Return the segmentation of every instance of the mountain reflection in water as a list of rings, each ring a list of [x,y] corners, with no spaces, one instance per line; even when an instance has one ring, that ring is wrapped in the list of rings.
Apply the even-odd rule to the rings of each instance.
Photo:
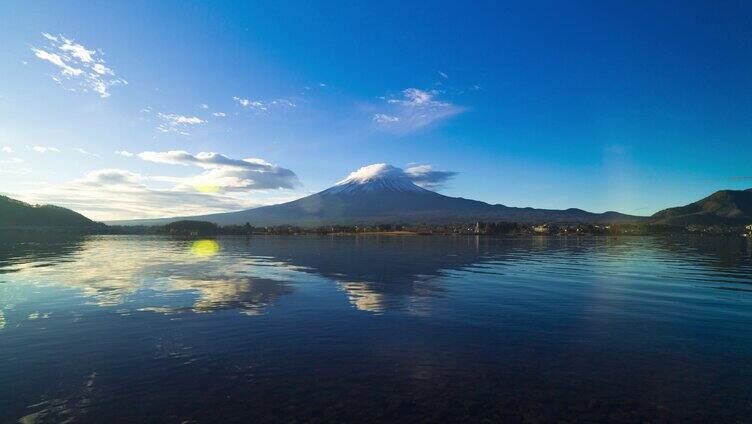
[[[546,238],[336,236],[328,237],[230,237],[202,240],[139,236],[95,236],[37,240],[0,238],[0,422],[112,421],[483,421],[675,421],[698,420],[743,421],[752,414],[752,263],[750,243],[741,238],[708,237]]]

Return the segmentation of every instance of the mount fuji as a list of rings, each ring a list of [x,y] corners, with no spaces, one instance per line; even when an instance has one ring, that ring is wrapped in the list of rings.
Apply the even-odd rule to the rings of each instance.
[[[474,200],[446,196],[422,187],[414,182],[414,176],[397,167],[386,164],[374,164],[359,169],[332,187],[318,193],[290,202],[240,211],[199,216],[127,221],[113,223],[129,225],[148,225],[163,224],[183,219],[205,220],[225,225],[250,223],[255,226],[290,225],[306,226],[360,224],[399,223],[405,224],[470,222],[475,221],[502,221],[536,223],[554,222],[583,223],[600,223],[634,221],[643,218],[613,212],[593,213],[578,209],[557,210],[510,207],[498,204],[494,205]]]

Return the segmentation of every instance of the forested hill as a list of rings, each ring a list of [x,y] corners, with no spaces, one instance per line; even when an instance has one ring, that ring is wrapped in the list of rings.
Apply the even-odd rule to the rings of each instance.
[[[752,224],[752,189],[746,190],[724,190],[718,191],[705,198],[690,204],[683,206],[666,209],[655,214],[651,217],[651,221],[656,224],[660,224],[677,226],[696,225],[747,225]]]
[[[100,225],[84,216],[83,215],[66,208],[51,205],[33,205],[0,195],[0,228],[31,227],[88,227]]]

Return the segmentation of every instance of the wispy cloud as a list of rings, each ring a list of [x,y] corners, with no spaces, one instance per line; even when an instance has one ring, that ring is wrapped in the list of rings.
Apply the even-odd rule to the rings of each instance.
[[[415,165],[405,168],[405,172],[415,184],[427,189],[434,190],[438,190],[444,187],[447,181],[457,175],[457,172],[449,171],[443,171],[433,170],[433,166],[426,164],[422,165]]]
[[[200,104],[199,107],[201,109],[208,110],[209,108],[210,107],[206,104]]]
[[[59,55],[52,53],[39,49],[33,49],[36,57],[42,60],[45,60],[61,68],[61,72],[65,75],[72,76],[78,76],[82,74],[84,70],[77,68],[75,68],[67,64]]]
[[[54,152],[56,153],[61,151],[59,149],[55,147],[45,146],[36,145],[36,146],[31,147],[32,150],[38,153],[45,154],[43,153]]]
[[[124,150],[116,150],[114,153],[121,156],[128,157],[133,157],[134,155],[134,154],[128,151]]]
[[[406,133],[414,131],[454,116],[464,111],[464,108],[443,100],[438,99],[440,92],[435,90],[423,90],[416,88],[409,88],[402,91],[402,96],[397,98],[384,98],[386,105],[382,106],[383,111],[373,115],[372,120],[379,128],[400,133]]]
[[[254,158],[242,159],[233,159],[218,153],[210,152],[202,152],[195,155],[182,151],[152,152],[148,151],[137,154],[140,159],[152,162],[175,165],[194,166],[205,170],[201,174],[188,177],[154,177],[158,180],[175,183],[180,189],[214,192],[242,191],[272,189],[292,189],[299,185],[298,178],[293,171],[269,163],[261,159]]]
[[[30,173],[31,169],[22,165],[25,162],[21,159],[16,157],[12,157],[7,160],[0,160],[0,164],[4,166],[0,166],[0,174],[11,175],[25,175]]]
[[[65,81],[76,82],[78,87],[83,91],[93,91],[103,98],[110,97],[109,87],[121,84],[128,85],[127,81],[121,78],[116,77],[113,69],[107,66],[106,61],[100,57],[101,53],[87,48],[83,45],[61,35],[55,36],[48,33],[41,33],[49,45],[43,48],[30,47],[36,58],[49,62],[60,69],[59,76],[52,76],[53,80],[68,90],[76,91],[77,89],[66,85]]]
[[[235,96],[233,99],[237,104],[246,109],[249,109],[259,113],[267,112],[273,109],[289,109],[297,107],[297,104],[291,100],[282,98],[269,101],[258,100],[256,99],[243,98]]]
[[[58,42],[58,37],[56,37],[48,33],[44,32],[43,31],[42,36],[45,38],[50,41]]]
[[[215,117],[224,117],[227,115],[223,112],[215,112],[211,114]]]
[[[2,155],[0,158],[0,164],[7,165],[16,165],[24,163],[24,160],[18,157],[13,156],[7,157],[9,156]],[[10,155],[14,153],[14,151],[10,146],[5,146],[0,149],[2,153]],[[0,173],[4,173],[8,174],[11,173],[15,174],[20,172],[18,169],[11,170],[7,169],[1,169]]]
[[[24,160],[18,157],[8,155],[15,153],[14,149],[9,146],[2,146],[0,150],[3,154],[0,155],[0,175],[4,174],[9,175],[20,175],[29,173],[31,170],[25,167],[20,167],[24,162]]]
[[[96,157],[100,157],[98,154],[90,152],[84,149],[80,148],[76,148],[73,150],[83,155],[88,156]]]
[[[188,116],[170,113],[171,114],[159,113],[157,115],[161,122],[156,129],[161,132],[168,133],[175,133],[183,135],[190,135],[187,129],[192,126],[208,123],[207,121],[195,116]]]
[[[373,121],[379,124],[387,124],[399,122],[400,118],[396,116],[393,116],[385,114],[379,113],[380,114],[375,114],[373,117]]]
[[[20,158],[16,157],[11,157],[7,159],[0,159],[0,164],[17,164],[24,163],[24,160]]]
[[[408,107],[424,107],[428,106],[441,107],[449,106],[450,104],[446,102],[441,102],[434,99],[438,92],[434,90],[427,91],[415,88],[409,88],[402,91],[403,97],[402,99],[391,99],[387,100],[388,103],[400,105]]]

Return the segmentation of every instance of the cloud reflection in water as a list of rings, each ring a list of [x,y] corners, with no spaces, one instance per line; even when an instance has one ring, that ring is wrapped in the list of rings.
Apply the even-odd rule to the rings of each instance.
[[[230,254],[217,256],[221,246],[216,240],[179,240],[151,237],[125,237],[116,239],[105,237],[92,237],[81,244],[79,249],[56,258],[45,257],[45,267],[21,257],[18,263],[10,263],[6,265],[15,280],[22,280],[37,286],[59,286],[78,290],[88,303],[104,307],[139,304],[136,310],[165,313],[173,313],[189,311],[206,313],[222,309],[236,309],[247,315],[257,315],[280,296],[292,293],[294,289],[287,283],[299,272],[294,267],[265,258]],[[193,294],[188,297],[190,304],[185,304],[185,294]],[[120,312],[129,312],[127,307]],[[177,301],[181,304],[173,305]]]

